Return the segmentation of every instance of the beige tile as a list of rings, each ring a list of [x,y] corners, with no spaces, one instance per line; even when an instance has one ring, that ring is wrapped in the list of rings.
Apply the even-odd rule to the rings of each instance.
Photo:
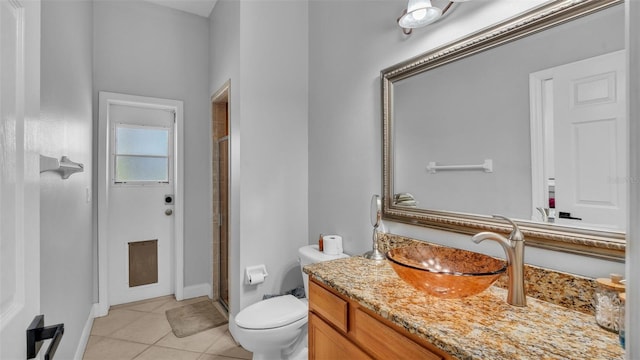
[[[167,301],[165,302],[160,306],[156,308],[151,312],[155,313],[159,313],[164,314],[166,310],[167,310],[184,305],[182,302],[179,302],[174,298]]]
[[[227,330],[224,335],[214,342],[205,352],[208,354],[219,355],[229,357],[245,359],[252,359],[252,353],[242,348],[241,346],[237,345]]]
[[[205,352],[209,354],[216,354],[220,355],[226,351],[230,349],[234,348],[238,346],[235,342],[231,337],[228,332],[225,332],[223,336],[213,342],[213,343]]]
[[[186,351],[167,348],[162,347],[158,346],[151,346],[141,354],[134,359],[139,360],[196,360],[200,355],[199,353]]]
[[[205,354],[207,353],[203,354],[197,359],[200,360],[238,360],[235,358],[225,356],[210,354]]]
[[[197,302],[206,300],[213,301],[207,296],[199,296],[194,298],[186,299],[180,302],[190,301],[193,302]]]
[[[172,330],[164,314],[148,313],[121,329],[116,331],[110,335],[110,337],[148,344],[153,344],[166,335]]]
[[[224,329],[219,327],[197,333],[187,337],[179,338],[177,337],[171,332],[158,341],[155,345],[161,346],[184,350],[187,350],[201,353],[208,349],[215,341],[224,335]]]
[[[225,336],[231,337],[230,331],[229,330],[228,323],[226,323],[214,328],[217,329]]]
[[[229,318],[228,316],[228,312],[218,301],[214,302],[214,307],[216,307],[222,315],[224,315],[228,322]]]
[[[167,295],[165,296],[157,297],[133,302],[115,305],[111,306],[110,310],[111,309],[119,309],[126,308],[143,304],[151,302],[153,302],[170,299],[175,299],[174,295]]]
[[[166,311],[174,308],[191,304],[199,302],[204,300],[208,300],[208,299],[207,295],[203,297],[198,297],[180,301],[176,301],[175,298],[168,301],[163,304],[159,307],[153,310],[154,313],[160,313],[164,314]]]
[[[172,301],[176,301],[172,294],[167,296],[145,300],[131,303],[118,305],[111,308],[116,309],[124,309],[136,311],[147,312],[151,312],[165,304]]]
[[[93,324],[91,335],[107,336],[119,329],[124,327],[143,316],[144,316],[144,313],[123,309],[116,309],[110,311],[108,315],[103,317],[95,318]]]
[[[149,346],[142,344],[91,335],[89,339],[83,358],[85,360],[128,360],[132,359],[145,350]]]
[[[215,329],[219,329],[219,330],[224,333],[224,336],[227,336],[232,338],[228,327],[228,323],[224,323],[226,324],[221,325]],[[237,342],[236,345],[239,345]]]
[[[251,360],[253,358],[253,354],[240,346],[236,346],[236,347],[229,349],[225,351],[221,354],[220,355],[227,357],[229,357],[239,359]]]

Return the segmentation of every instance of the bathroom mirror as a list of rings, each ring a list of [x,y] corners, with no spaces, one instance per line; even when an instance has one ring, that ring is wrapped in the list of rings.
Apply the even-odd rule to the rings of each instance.
[[[516,219],[530,245],[623,261],[625,248],[626,210],[626,116],[624,30],[624,3],[619,0],[587,0],[579,2],[560,0],[553,1],[447,45],[383,70],[381,76],[383,103],[383,217],[390,220],[469,234],[484,231],[508,232],[508,226],[491,218],[492,213]],[[594,104],[609,109],[615,103],[617,114],[593,109]],[[613,70],[599,67],[602,61],[619,67]],[[583,120],[561,125],[561,121],[573,117]],[[404,194],[412,194],[409,207]],[[574,69],[596,70],[586,74]],[[599,118],[584,117],[598,112]],[[592,212],[599,207],[608,211]]]

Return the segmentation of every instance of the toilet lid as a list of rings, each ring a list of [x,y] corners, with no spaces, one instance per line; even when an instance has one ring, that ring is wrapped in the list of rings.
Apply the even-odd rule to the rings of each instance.
[[[272,298],[258,302],[247,307],[238,313],[235,319],[236,324],[240,327],[248,329],[267,329],[281,327],[290,324],[307,316],[308,310],[306,303],[291,295],[285,295]]]

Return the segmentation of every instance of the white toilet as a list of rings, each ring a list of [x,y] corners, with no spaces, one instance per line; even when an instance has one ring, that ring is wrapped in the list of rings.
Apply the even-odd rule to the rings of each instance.
[[[260,301],[247,307],[238,313],[234,318],[230,319],[229,328],[234,338],[247,350],[253,351],[253,360],[274,359],[300,360],[307,359],[307,338],[308,304],[307,299],[299,299],[291,295],[284,295]],[[306,265],[314,263],[349,257],[345,254],[329,255],[319,251],[317,245],[309,245],[298,249],[301,270]],[[303,272],[305,294],[308,298],[308,276]]]

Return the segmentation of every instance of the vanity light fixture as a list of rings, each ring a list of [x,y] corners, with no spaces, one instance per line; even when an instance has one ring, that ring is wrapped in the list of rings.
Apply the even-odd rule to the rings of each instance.
[[[432,5],[431,0],[409,0],[407,7],[402,14],[397,20],[398,25],[402,28],[403,33],[407,35],[411,34],[413,29],[423,27],[436,21],[442,17],[450,8],[454,2],[463,2],[468,0],[458,0],[450,1],[443,9]]]
[[[407,8],[401,17],[397,20],[399,25],[403,28],[408,28],[410,29],[425,26],[437,20],[442,14],[442,9],[439,8],[432,5],[430,0],[409,0]]]

